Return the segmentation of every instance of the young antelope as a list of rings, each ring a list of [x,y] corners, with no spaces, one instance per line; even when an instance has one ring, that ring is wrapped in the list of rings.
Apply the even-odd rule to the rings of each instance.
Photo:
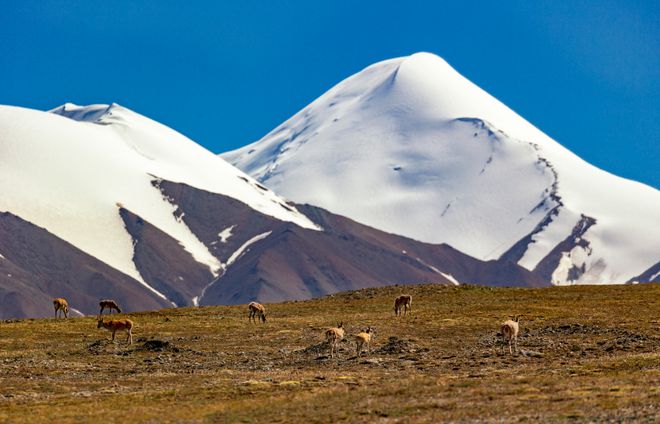
[[[68,302],[63,298],[55,298],[53,301],[54,308],[55,312],[55,318],[58,318],[58,312],[62,312],[65,318],[68,318],[68,313],[69,309]]]
[[[325,333],[325,337],[327,341],[330,346],[330,356],[332,359],[337,351],[338,343],[344,338],[345,332],[343,326],[343,322],[336,327],[327,329]]]
[[[517,342],[517,338],[519,331],[519,320],[520,316],[518,315],[509,320],[505,321],[501,326],[501,332],[503,339],[503,343],[507,343],[508,342],[510,354],[513,354],[512,347],[512,342],[515,347],[515,351],[518,352]],[[502,350],[504,350],[504,344],[502,346]]]
[[[97,329],[104,328],[112,332],[112,340],[115,341],[115,333],[118,331],[125,331],[127,334],[127,341],[129,345],[132,344],[132,332],[133,322],[129,319],[124,319],[104,321],[101,317],[98,321]]]
[[[117,303],[113,300],[106,299],[108,300],[101,300],[99,303],[100,308],[100,312],[99,315],[101,315],[105,309],[108,309],[110,314],[112,314],[112,311],[116,309],[117,313],[121,313],[121,310]]]
[[[251,302],[248,306],[249,312],[249,321],[256,323],[257,319],[261,320],[262,324],[266,322],[266,310],[264,306],[259,303],[255,302]]]
[[[365,331],[360,333],[355,336],[356,346],[356,352],[357,350],[356,356],[359,357],[361,353],[363,346],[366,345],[367,349],[367,353],[370,354],[370,346],[372,335],[372,328],[368,327]]]
[[[408,310],[412,311],[412,295],[400,295],[395,299],[394,306],[395,315],[398,316],[407,314]]]

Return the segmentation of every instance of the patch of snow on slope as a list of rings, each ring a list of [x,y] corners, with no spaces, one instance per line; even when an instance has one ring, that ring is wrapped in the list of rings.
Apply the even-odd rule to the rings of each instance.
[[[84,314],[80,311],[74,308],[70,307],[69,306],[69,310],[81,317],[85,317],[85,314]]]
[[[222,266],[223,270],[223,274],[229,266],[233,264],[242,255],[248,251],[250,246],[259,241],[264,239],[270,235],[273,231],[269,231],[257,235],[248,240],[239,247],[229,258]],[[208,284],[202,291],[200,295],[193,298],[192,301],[194,306],[199,306],[199,303],[204,296],[207,290],[216,283],[222,276],[221,274]]]
[[[441,272],[439,273],[442,275],[454,284],[454,285],[458,286],[459,284],[459,282],[450,274],[445,273]]]
[[[233,225],[231,226],[226,228],[217,234],[220,239],[220,242],[225,243],[226,243],[228,239],[232,236],[232,231],[236,226],[237,225]]]
[[[249,246],[269,236],[273,231],[268,231],[261,234],[259,234],[246,241],[243,245],[232,254],[224,265],[225,269],[235,262],[242,254],[248,251]]]
[[[584,264],[585,271],[576,282],[622,283],[658,262],[660,249],[660,192],[646,185],[616,177],[583,161],[464,77],[436,55],[423,53],[377,63],[346,79],[257,142],[222,156],[277,192],[298,202],[313,204],[383,230],[433,243],[448,243],[459,250],[482,259],[496,259],[535,228],[557,204],[550,194],[561,197],[561,205],[549,224],[535,235],[519,263],[532,270],[560,241],[568,237],[582,214],[598,221],[584,236],[593,251]]]
[[[457,286],[459,285],[459,283],[451,274],[445,273],[441,271],[436,267],[427,263],[420,258],[415,258],[418,262],[430,269],[432,271],[440,275],[441,275],[448,280],[453,284]],[[405,250],[403,253],[406,254]]]

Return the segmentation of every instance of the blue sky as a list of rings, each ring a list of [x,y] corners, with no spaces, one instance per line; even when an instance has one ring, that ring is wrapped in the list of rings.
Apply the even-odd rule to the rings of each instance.
[[[443,57],[457,70],[584,159],[610,172],[660,187],[660,1],[477,1],[473,2],[367,1],[124,1],[49,1],[5,0],[0,3],[0,103],[47,110],[68,101],[80,104],[117,102],[174,128],[215,152],[230,150],[258,139],[341,80],[374,62],[427,50]]]

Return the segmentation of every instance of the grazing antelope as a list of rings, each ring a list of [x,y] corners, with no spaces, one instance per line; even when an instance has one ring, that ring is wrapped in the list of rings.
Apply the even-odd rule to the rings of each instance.
[[[118,331],[123,331],[127,332],[127,341],[129,345],[132,344],[132,332],[133,322],[129,319],[124,319],[104,321],[103,318],[99,318],[97,328],[104,328],[112,332],[112,340],[115,341],[115,333]]]
[[[395,315],[398,316],[402,315],[402,309],[403,311],[403,315],[407,314],[408,310],[412,311],[412,295],[400,295],[395,299],[394,306]]]
[[[257,319],[261,320],[264,324],[266,321],[266,310],[264,306],[259,303],[255,302],[251,302],[248,306],[249,312],[249,321],[256,323]]]
[[[100,309],[101,307],[99,315],[101,315],[105,309],[108,309],[110,314],[112,314],[112,311],[116,309],[117,313],[121,313],[121,310],[117,303],[113,300],[106,299],[108,300],[101,300],[99,303]]]
[[[58,312],[62,312],[65,318],[68,318],[68,313],[69,309],[68,302],[63,298],[56,298],[52,300],[54,301],[53,302],[55,313],[55,318],[58,318]]]
[[[360,333],[355,336],[356,346],[356,352],[357,350],[356,356],[359,357],[361,353],[363,346],[366,345],[368,354],[370,354],[370,346],[372,335],[372,328],[368,327],[365,331]]]
[[[518,315],[509,320],[505,321],[501,326],[501,332],[503,339],[503,343],[508,343],[510,352],[510,354],[513,354],[512,349],[512,341],[515,347],[515,351],[518,352],[517,342],[517,338],[519,331],[519,321],[520,315]],[[502,350],[504,350],[504,344],[502,346]]]
[[[337,347],[339,342],[344,338],[345,332],[343,326],[343,322],[336,327],[327,329],[325,333],[325,337],[327,341],[330,346],[330,358],[334,357],[334,353],[337,352]]]

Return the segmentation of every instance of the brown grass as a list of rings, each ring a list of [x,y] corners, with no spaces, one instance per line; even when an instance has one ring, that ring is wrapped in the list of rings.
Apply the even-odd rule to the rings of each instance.
[[[268,305],[268,324],[248,324],[247,307],[182,308],[127,315],[135,322],[133,346],[110,342],[108,332],[97,330],[95,317],[60,320],[50,319],[7,321],[0,324],[0,421],[13,423],[36,422],[414,422],[466,421],[507,422],[578,422],[601,421],[657,422],[660,399],[660,285],[577,287],[538,289],[492,288],[470,286],[452,287],[430,285],[367,289],[304,302],[290,302]],[[356,359],[354,342],[341,343],[339,359],[329,359],[322,343],[324,329],[343,320],[348,334],[355,334],[369,325],[376,329],[372,354]],[[522,314],[519,345],[525,354],[510,356],[502,353],[497,333],[501,322],[513,314]],[[393,297],[405,291],[414,297],[412,317],[394,318]]]

